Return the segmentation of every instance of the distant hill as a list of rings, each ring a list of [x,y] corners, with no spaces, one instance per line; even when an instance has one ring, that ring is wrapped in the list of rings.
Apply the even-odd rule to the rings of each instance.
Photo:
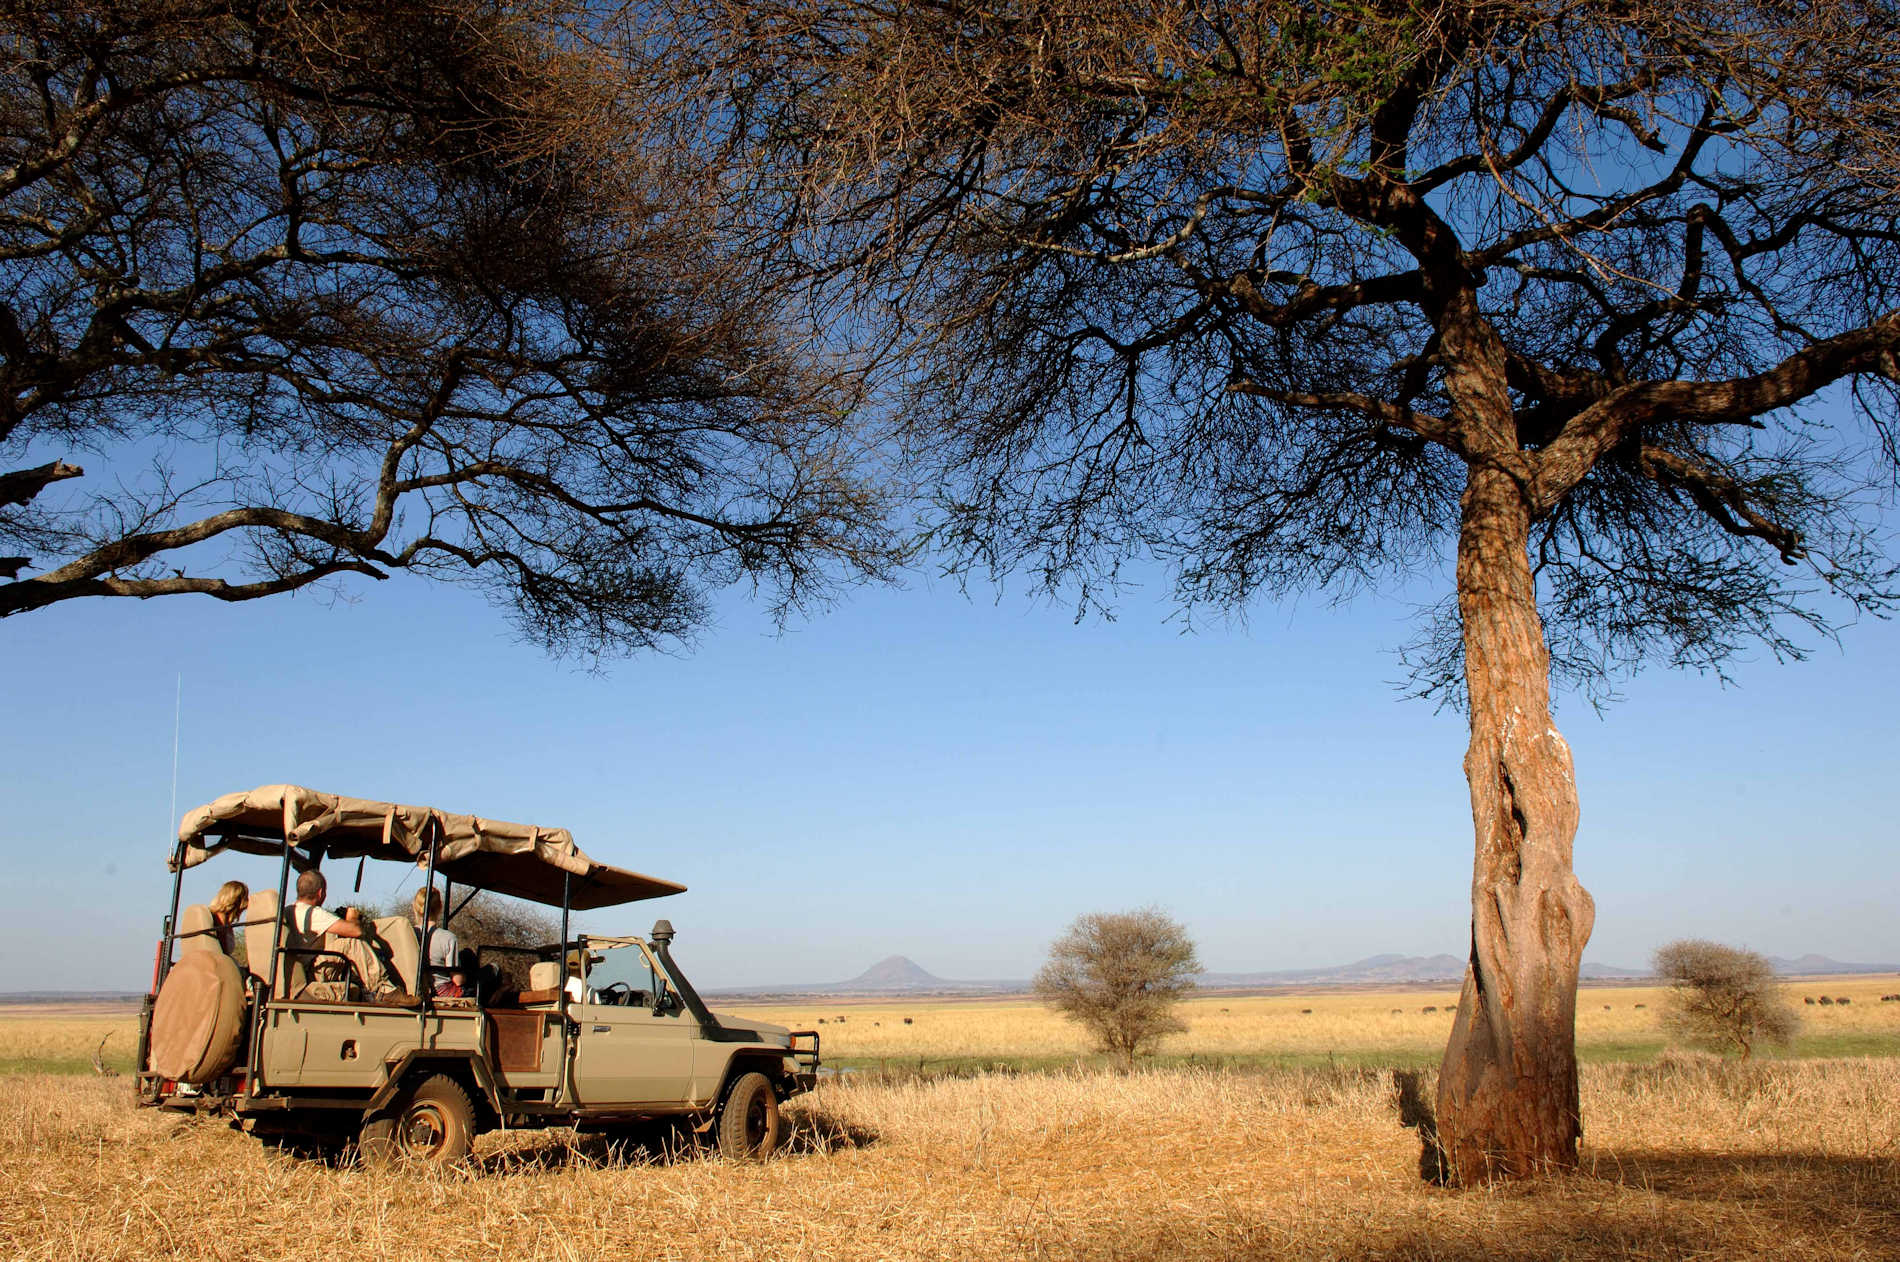
[[[856,977],[839,985],[853,989],[886,990],[936,989],[952,984],[930,973],[905,956],[895,955],[881,960]]]
[[[1207,972],[1196,978],[1202,987],[1219,990],[1288,988],[1302,986],[1458,983],[1465,973],[1466,957],[1444,954],[1420,957],[1388,953],[1370,956],[1347,964],[1317,968],[1247,972]],[[959,981],[937,977],[907,957],[896,955],[883,959],[849,981],[734,988],[711,992],[726,995],[804,995],[863,996],[1017,994],[1030,990],[1028,980]],[[1771,958],[1772,965],[1784,976],[1900,972],[1898,965],[1845,963],[1810,953],[1795,959]],[[1579,972],[1584,981],[1613,981],[1651,977],[1651,971],[1584,961]]]
[[[1418,957],[1387,953],[1371,956],[1348,964],[1318,968],[1237,973],[1204,973],[1197,979],[1201,985],[1212,988],[1240,988],[1305,984],[1335,984],[1381,982],[1415,982],[1462,979],[1466,963],[1463,958],[1446,954]]]
[[[991,981],[958,981],[938,978],[905,956],[895,955],[883,959],[852,979],[833,983],[794,984],[724,989],[710,993],[725,995],[824,995],[843,996],[866,995],[1000,994],[1026,992],[1030,983],[1019,980]]]
[[[1418,983],[1462,980],[1467,962],[1465,958],[1444,953],[1426,957],[1380,954],[1344,965],[1313,969],[1244,973],[1206,973],[1198,979],[1202,985],[1213,988],[1237,988],[1315,984]],[[1594,980],[1645,976],[1643,971],[1585,962],[1580,971],[1583,979]]]
[[[1900,965],[1889,963],[1874,964],[1841,962],[1830,958],[1810,953],[1797,958],[1767,957],[1777,973],[1793,976],[1810,976],[1900,972]]]

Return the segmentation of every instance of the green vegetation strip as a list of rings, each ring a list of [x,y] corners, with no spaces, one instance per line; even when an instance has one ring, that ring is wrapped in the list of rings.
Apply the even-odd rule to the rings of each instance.
[[[1223,1055],[1156,1055],[1140,1059],[1143,1068],[1196,1068],[1241,1072],[1287,1069],[1423,1069],[1436,1067],[1442,1055],[1442,1047],[1363,1048],[1326,1052],[1265,1052]],[[826,1057],[825,1065],[831,1069],[870,1076],[905,1077],[958,1077],[984,1073],[1044,1074],[1078,1070],[1099,1071],[1111,1068],[1114,1062],[1107,1056],[1039,1056],[891,1057]],[[1769,1048],[1756,1052],[1757,1060],[1786,1060],[1900,1056],[1900,1034],[1805,1035],[1786,1051]],[[1578,1046],[1579,1061],[1586,1064],[1645,1064],[1653,1061],[1669,1047],[1661,1038],[1594,1042]]]
[[[0,1075],[40,1074],[59,1075],[92,1075],[96,1072],[89,1055],[69,1057],[0,1057]],[[130,1054],[107,1054],[102,1058],[106,1068],[128,1076],[132,1071],[132,1058]]]

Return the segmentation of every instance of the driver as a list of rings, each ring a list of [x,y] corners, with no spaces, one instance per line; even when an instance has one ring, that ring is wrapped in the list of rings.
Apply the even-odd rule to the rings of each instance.
[[[597,954],[589,954],[577,949],[566,952],[566,979],[564,986],[570,1003],[578,1004],[593,1001],[593,997],[584,980],[592,966],[601,962],[603,957]]]

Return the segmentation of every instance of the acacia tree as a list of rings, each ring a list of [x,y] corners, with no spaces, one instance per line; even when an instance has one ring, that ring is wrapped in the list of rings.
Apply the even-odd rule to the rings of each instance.
[[[1664,1019],[1669,1031],[1688,1042],[1719,1047],[1734,1046],[1746,1062],[1759,1041],[1786,1046],[1799,1028],[1799,1015],[1782,994],[1772,964],[1761,954],[1704,940],[1693,939],[1667,943],[1654,954],[1655,973],[1672,984]]]
[[[1122,913],[1098,913],[1081,915],[1050,948],[1049,958],[1033,980],[1033,990],[1044,1003],[1088,1029],[1104,1052],[1114,1056],[1124,1071],[1133,1069],[1136,1057],[1167,1035],[1187,1028],[1174,1014],[1175,1005],[1196,986],[1193,979],[1200,967],[1192,941],[1180,923],[1153,907]]]
[[[0,617],[79,597],[204,593],[229,602],[274,595],[343,575],[407,570],[482,587],[542,643],[591,651],[646,646],[685,635],[703,616],[706,587],[750,576],[784,608],[821,591],[832,576],[875,573],[887,557],[874,487],[859,475],[837,418],[849,400],[791,337],[748,247],[705,211],[719,180],[651,119],[638,84],[618,78],[586,42],[589,7],[578,0],[260,0],[71,0],[57,5],[6,7],[0,36],[0,555]]]
[[[1143,550],[1175,564],[1183,599],[1229,606],[1315,587],[1336,594],[1454,569],[1454,593],[1415,661],[1424,691],[1452,690],[1470,713],[1466,764],[1475,837],[1470,962],[1439,1081],[1437,1129],[1455,1179],[1511,1177],[1575,1165],[1580,1127],[1573,1025],[1577,971],[1595,910],[1571,869],[1579,806],[1570,751],[1551,718],[1550,678],[1588,679],[1651,659],[1708,670],[1749,642],[1798,657],[1802,629],[1828,629],[1830,608],[1884,609],[1895,589],[1865,492],[1892,486],[1900,321],[1896,10],[1871,0],[1800,6],[1721,0],[1692,5],[1364,0],[1073,0],[973,6],[958,0],[749,0],[678,18],[669,37],[728,90],[712,118],[756,165],[758,206],[795,232],[820,312],[884,352],[908,451],[942,488],[937,532],[961,572],[1027,567],[1086,602]]]

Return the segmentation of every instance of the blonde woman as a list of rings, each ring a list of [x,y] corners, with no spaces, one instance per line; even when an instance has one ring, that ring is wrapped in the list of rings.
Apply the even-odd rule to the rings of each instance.
[[[455,936],[443,923],[443,900],[441,892],[431,887],[417,890],[412,905],[412,912],[418,935],[426,940],[428,976],[436,994],[461,995],[463,979],[459,972],[445,976],[434,971],[453,968],[457,965],[459,944]],[[433,933],[428,932],[431,924],[435,925]]]
[[[233,880],[224,883],[207,905],[219,938],[221,950],[228,954],[234,953],[236,946],[235,928],[249,902],[248,886],[241,882]]]

